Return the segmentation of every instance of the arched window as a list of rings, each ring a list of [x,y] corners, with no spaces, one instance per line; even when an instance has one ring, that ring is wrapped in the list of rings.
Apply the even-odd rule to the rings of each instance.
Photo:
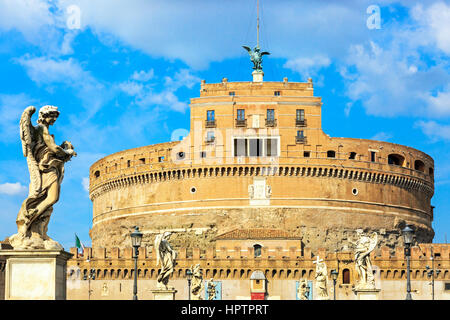
[[[342,275],[342,283],[345,284],[350,284],[350,273],[349,269],[344,269]]]
[[[98,171],[95,171],[94,175],[97,179],[100,175],[100,171],[96,170]]]
[[[254,257],[258,257],[261,256],[262,250],[262,246],[258,244],[256,244],[252,247],[254,247]]]
[[[388,157],[388,164],[392,165],[403,166],[404,164],[405,158],[403,156],[396,154],[390,154]]]
[[[420,160],[415,160],[414,165],[414,169],[420,171],[425,172],[425,164]]]

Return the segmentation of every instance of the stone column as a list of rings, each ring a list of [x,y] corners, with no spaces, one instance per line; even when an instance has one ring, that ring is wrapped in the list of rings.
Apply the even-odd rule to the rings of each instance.
[[[71,258],[72,254],[59,250],[48,250],[42,249],[40,250],[0,250],[0,259],[6,259],[5,276],[5,287],[4,294],[5,300],[66,300],[66,266],[67,260]]]

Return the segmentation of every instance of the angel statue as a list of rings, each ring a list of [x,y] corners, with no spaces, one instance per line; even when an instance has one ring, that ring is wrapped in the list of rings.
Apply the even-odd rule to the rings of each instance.
[[[365,235],[361,229],[359,229],[356,231],[359,238],[356,242],[352,242],[355,246],[355,267],[357,272],[359,276],[359,282],[357,287],[363,289],[371,289],[375,288],[375,284],[372,266],[370,258],[370,254],[375,248],[377,244],[378,240],[378,236],[376,232],[374,232],[369,236]]]
[[[316,271],[315,278],[316,282],[315,286],[317,291],[317,299],[320,300],[329,300],[328,292],[327,287],[328,278],[327,275],[327,267],[323,260],[319,260],[319,257],[317,257],[317,261],[312,263],[316,263]]]
[[[203,282],[202,273],[200,269],[200,264],[196,264],[195,266],[191,267],[191,271],[193,276],[192,280],[191,293],[191,299],[194,300],[203,300],[202,296],[202,292],[204,287]]]
[[[250,47],[246,46],[243,46],[243,48],[247,50],[254,65],[253,69],[259,72],[262,72],[262,56],[265,55],[270,55],[270,53],[265,51],[264,52],[260,52],[260,50],[259,46],[256,46],[252,51]]]
[[[162,234],[158,234],[155,238],[154,245],[156,252],[156,259],[157,257],[156,266],[161,265],[160,273],[157,278],[157,284],[158,288],[166,290],[173,289],[173,286],[168,286],[169,276],[173,273],[176,262],[177,252],[172,249],[168,241],[172,233],[167,231]]]
[[[30,106],[25,109],[20,120],[20,136],[22,143],[23,154],[26,158],[30,176],[29,194],[22,204],[16,220],[18,232],[9,237],[9,241],[14,249],[54,249],[63,250],[62,246],[47,236],[47,230],[50,217],[53,210],[53,205],[59,200],[60,189],[64,174],[64,163],[70,160],[76,153],[71,143],[65,140],[61,145],[55,144],[54,136],[49,133],[49,126],[53,125],[59,115],[58,107],[46,105],[39,110],[37,126],[32,126],[31,119],[36,110],[35,106]]]
[[[215,283],[213,278],[211,278],[207,283],[207,290],[208,300],[214,300],[216,297],[216,287],[217,285]]]

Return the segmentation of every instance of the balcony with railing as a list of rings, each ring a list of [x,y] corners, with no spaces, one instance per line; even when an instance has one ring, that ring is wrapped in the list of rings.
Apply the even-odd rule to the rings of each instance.
[[[296,126],[299,127],[303,127],[307,126],[307,122],[306,119],[296,119]]]
[[[236,127],[247,127],[247,119],[236,119]]]
[[[265,119],[265,123],[266,127],[275,127],[277,126],[277,122],[276,119]]]
[[[205,127],[208,128],[215,128],[216,126],[216,121],[215,119],[213,120],[206,120],[205,123]]]
[[[307,140],[306,136],[296,136],[296,143],[299,144],[306,144]]]
[[[215,137],[213,136],[207,136],[205,142],[208,143],[214,143],[215,139]]]

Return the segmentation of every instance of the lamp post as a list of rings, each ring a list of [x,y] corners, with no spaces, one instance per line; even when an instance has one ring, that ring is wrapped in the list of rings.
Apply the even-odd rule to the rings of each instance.
[[[191,283],[192,277],[193,275],[191,270],[189,269],[187,269],[186,272],[186,276],[188,283],[188,290],[189,294],[188,296],[188,300],[191,300]]]
[[[139,229],[136,225],[134,231],[133,231],[130,236],[131,236],[132,245],[134,249],[134,252],[133,257],[135,262],[134,271],[134,276],[133,295],[133,300],[138,300],[137,293],[137,263],[139,252],[139,247],[141,246],[141,242],[143,234],[139,231]]]
[[[432,279],[431,283],[432,289],[432,300],[434,300],[434,281],[435,275],[438,276],[440,272],[440,270],[435,270],[434,259],[433,247],[431,247],[431,254],[432,266],[430,271],[430,268],[427,264],[426,268],[428,272],[427,273],[428,277]]]
[[[409,227],[411,226],[407,225],[402,231],[403,238],[405,247],[404,251],[407,261],[407,289],[406,300],[412,300],[411,292],[410,275],[410,262],[411,250],[411,246],[413,242],[414,230]]]
[[[84,280],[88,280],[88,300],[90,300],[91,295],[92,291],[90,285],[90,283],[91,279],[95,280],[95,277],[96,269],[92,268],[89,269],[89,274],[87,275],[85,274],[83,278]],[[90,260],[89,258],[85,261],[88,262],[90,266]]]
[[[306,294],[309,301],[310,293],[310,289],[311,289],[309,285],[309,283],[307,283],[306,290]]]
[[[331,272],[331,276],[333,281],[334,290],[333,291],[334,296],[334,300],[336,300],[336,285],[338,274],[338,273],[334,268]]]

